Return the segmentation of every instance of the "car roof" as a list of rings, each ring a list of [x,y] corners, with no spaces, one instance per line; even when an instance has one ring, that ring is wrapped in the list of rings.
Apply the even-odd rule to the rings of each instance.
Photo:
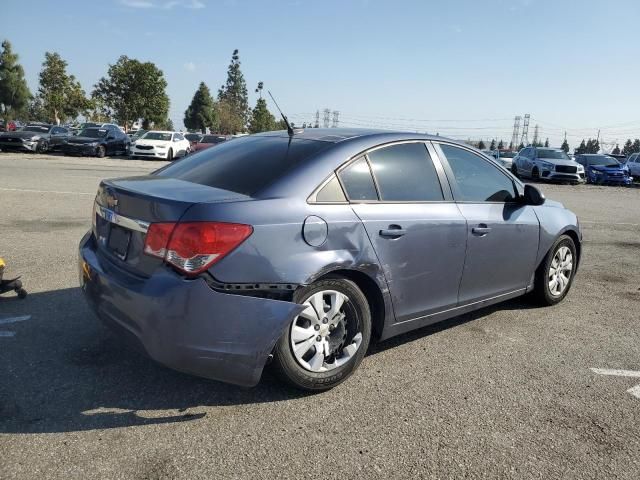
[[[399,131],[377,129],[355,128],[307,128],[297,130],[293,137],[296,139],[313,140],[334,143],[338,143],[343,141],[357,138],[376,137],[383,139],[387,137],[391,140],[414,139],[447,141],[449,142],[460,143],[460,142],[441,136],[422,133]],[[255,135],[262,136],[288,137],[287,130],[281,130],[279,131],[264,132]]]

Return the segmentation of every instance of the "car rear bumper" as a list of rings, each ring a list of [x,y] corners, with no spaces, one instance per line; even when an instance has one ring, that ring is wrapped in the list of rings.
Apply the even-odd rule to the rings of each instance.
[[[123,270],[97,252],[94,237],[89,233],[81,240],[79,262],[81,287],[88,302],[99,318],[122,336],[140,345],[151,358],[171,368],[199,376],[244,386],[254,386],[259,382],[263,368],[277,340],[285,328],[303,308],[297,303],[216,292],[201,278],[188,280],[178,275],[168,268],[161,268],[149,278],[137,277]]]

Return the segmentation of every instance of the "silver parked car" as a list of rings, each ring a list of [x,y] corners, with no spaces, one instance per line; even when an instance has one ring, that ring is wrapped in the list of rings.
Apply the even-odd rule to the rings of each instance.
[[[583,183],[585,180],[585,174],[584,167],[568,157],[566,153],[561,149],[529,146],[521,150],[513,160],[511,170],[514,175],[539,180],[569,181],[573,183]]]
[[[640,153],[634,153],[627,159],[626,164],[629,169],[630,174],[636,178],[640,178]]]

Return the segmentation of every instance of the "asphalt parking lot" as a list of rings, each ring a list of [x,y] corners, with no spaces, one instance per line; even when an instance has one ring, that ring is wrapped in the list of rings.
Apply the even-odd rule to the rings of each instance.
[[[77,243],[89,227],[93,197],[100,178],[143,174],[165,164],[156,162],[0,153],[0,254],[9,265],[5,276],[22,275],[30,295],[24,301],[7,294],[0,298],[0,478],[408,478],[412,477],[609,478],[636,478],[640,469],[640,386],[640,331],[640,189],[594,186],[540,185],[547,197],[560,201],[578,213],[584,232],[584,257],[571,293],[563,303],[551,308],[536,308],[521,298],[375,345],[353,378],[331,391],[311,396],[285,388],[267,371],[259,387],[244,389],[173,372],[122,346],[88,311],[78,289]]]

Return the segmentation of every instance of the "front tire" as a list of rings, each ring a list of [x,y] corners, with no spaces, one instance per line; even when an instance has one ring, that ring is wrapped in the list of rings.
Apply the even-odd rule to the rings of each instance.
[[[554,243],[540,266],[536,272],[535,281],[534,294],[538,303],[545,306],[552,306],[562,301],[566,296],[570,289],[574,278],[578,260],[576,247],[572,238],[567,235],[561,235]]]
[[[514,177],[519,178],[517,166],[516,167],[515,162],[513,165],[512,163],[511,171]]]
[[[104,158],[106,154],[106,150],[105,146],[101,145],[99,145],[96,149],[96,156],[99,158]]]
[[[167,154],[167,161],[172,161],[173,159],[173,150],[171,149],[170,148]]]
[[[274,367],[281,378],[297,388],[308,391],[321,391],[331,389],[345,380],[356,370],[366,353],[371,337],[371,313],[367,299],[354,282],[341,278],[332,278],[319,281],[294,293],[294,301],[307,307],[292,321],[276,344],[274,359]]]
[[[534,167],[531,173],[531,176],[533,180],[538,181],[540,180],[540,176],[539,171],[537,167]]]

